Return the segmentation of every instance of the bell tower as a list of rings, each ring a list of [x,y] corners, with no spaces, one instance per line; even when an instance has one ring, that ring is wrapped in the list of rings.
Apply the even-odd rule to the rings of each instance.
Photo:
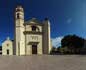
[[[22,6],[17,6],[15,10],[15,46],[16,52],[15,50],[16,53],[14,54],[19,55],[25,55],[25,37],[23,33],[25,29],[24,24],[23,26],[24,22],[24,8],[23,10]]]
[[[17,6],[15,13],[16,26],[21,26],[22,27],[24,23],[24,11],[22,7],[23,6]]]

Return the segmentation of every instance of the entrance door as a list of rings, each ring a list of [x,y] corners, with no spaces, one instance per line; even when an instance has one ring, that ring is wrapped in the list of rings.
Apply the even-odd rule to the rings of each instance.
[[[32,45],[32,54],[37,54],[37,45]]]
[[[9,50],[7,50],[7,55],[9,55]]]

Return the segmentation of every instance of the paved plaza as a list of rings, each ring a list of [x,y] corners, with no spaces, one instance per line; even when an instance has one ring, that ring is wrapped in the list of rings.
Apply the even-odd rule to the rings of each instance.
[[[0,56],[0,70],[86,70],[86,56],[84,55],[43,55],[41,56],[35,55],[31,56]]]

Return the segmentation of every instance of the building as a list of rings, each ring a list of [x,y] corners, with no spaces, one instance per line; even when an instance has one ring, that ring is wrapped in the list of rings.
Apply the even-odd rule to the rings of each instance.
[[[0,55],[2,55],[2,46],[0,46]]]
[[[9,36],[2,44],[2,55],[13,55],[13,43],[9,38]]]
[[[23,10],[22,6],[17,6],[17,8],[15,10],[15,35],[13,43],[13,45],[11,40],[10,44],[11,46],[7,46],[7,44],[6,41],[7,43],[9,40],[7,39],[2,45],[2,49],[3,47],[2,52],[3,56],[5,52],[6,56],[8,54],[8,50],[9,50],[9,56],[10,54],[13,55],[29,55],[36,54],[40,55],[45,54],[50,54],[51,48],[52,48],[50,36],[50,22],[47,18],[42,22],[38,20],[35,18],[33,18],[28,21],[24,21],[24,8]],[[12,45],[13,48],[11,48]],[[8,49],[7,47],[8,47],[10,48]],[[10,51],[11,50],[13,51]],[[7,51],[7,54],[6,53]]]

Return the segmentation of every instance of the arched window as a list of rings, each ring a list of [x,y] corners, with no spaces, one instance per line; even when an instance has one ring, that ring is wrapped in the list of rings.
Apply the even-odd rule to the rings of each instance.
[[[36,31],[36,26],[32,26],[32,31]]]

